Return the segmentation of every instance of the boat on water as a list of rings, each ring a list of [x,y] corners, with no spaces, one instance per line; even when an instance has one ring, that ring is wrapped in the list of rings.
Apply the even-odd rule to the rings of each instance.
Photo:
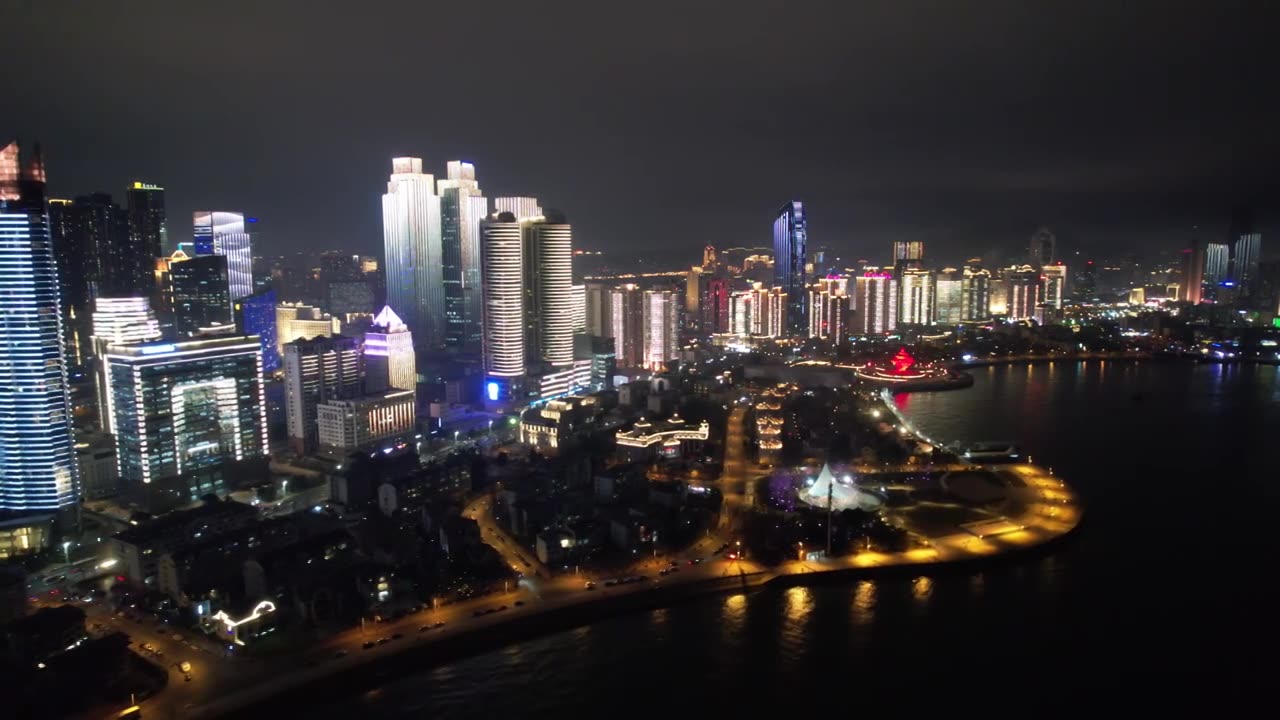
[[[976,463],[983,463],[1016,462],[1021,460],[1021,451],[1014,443],[1005,441],[986,441],[969,445],[961,453],[961,457],[968,461]]]

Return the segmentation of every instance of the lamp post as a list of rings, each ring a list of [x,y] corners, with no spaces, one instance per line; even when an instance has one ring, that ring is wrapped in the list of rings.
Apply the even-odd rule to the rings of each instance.
[[[64,551],[64,560],[65,564],[70,565],[69,556],[69,548],[71,544],[71,541],[65,541],[61,544]]]

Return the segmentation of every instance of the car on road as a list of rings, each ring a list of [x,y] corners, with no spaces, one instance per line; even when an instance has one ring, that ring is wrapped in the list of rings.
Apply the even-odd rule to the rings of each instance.
[[[442,622],[437,622],[431,625],[432,628],[435,629],[443,628],[445,624],[445,623],[441,621]]]
[[[189,674],[192,669],[191,663],[188,661],[182,661],[179,665],[179,669],[183,672]]]
[[[663,577],[667,576],[669,573],[669,569],[664,568],[659,571],[659,576]]]
[[[473,611],[473,617],[477,617],[485,615],[486,611],[483,609],[477,609]]]
[[[584,586],[586,590],[590,591],[596,589],[596,583],[592,581],[587,581]]]
[[[513,603],[517,607],[521,607],[525,605],[525,602],[522,600],[518,600]]]
[[[383,645],[390,642],[390,638],[385,636],[378,639],[376,642],[377,645]]]
[[[373,641],[367,641],[362,644],[362,648],[366,650],[373,648],[377,644]]]
[[[432,628],[432,626],[428,624],[426,625],[422,625],[418,630],[419,633],[424,633],[430,631]]]
[[[339,650],[334,653],[333,658],[338,659],[348,656],[348,651],[344,650]]]
[[[396,640],[401,639],[405,636],[403,635],[405,634],[397,632],[392,635],[390,639],[392,640]]]

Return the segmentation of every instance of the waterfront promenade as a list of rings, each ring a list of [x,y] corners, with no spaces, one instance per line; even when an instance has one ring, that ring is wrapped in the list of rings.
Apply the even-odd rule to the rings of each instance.
[[[646,581],[586,590],[582,574],[553,575],[499,528],[486,520],[485,500],[471,504],[466,511],[481,520],[487,537],[513,566],[532,565],[524,579],[507,593],[428,610],[394,621],[338,633],[294,655],[270,658],[217,659],[218,670],[192,684],[179,681],[142,705],[147,717],[186,718],[241,717],[269,711],[275,715],[297,700],[383,682],[403,672],[403,666],[416,667],[453,660],[519,640],[592,622],[614,614],[667,605],[695,595],[743,591],[770,584],[793,584],[898,571],[923,573],[944,565],[975,565],[1042,547],[1073,532],[1082,519],[1083,507],[1073,488],[1044,468],[1028,464],[998,466],[1021,481],[1009,489],[1015,514],[1002,516],[998,525],[952,529],[902,552],[865,551],[842,557],[791,561],[768,567],[746,560],[731,560],[711,552],[728,538],[732,526],[723,526],[687,550],[671,557],[646,559],[614,575],[646,574]],[[737,410],[730,417],[725,472],[722,483],[730,513],[750,510],[751,470],[742,441],[745,413]],[[660,577],[655,570],[675,562],[680,571]],[[403,636],[365,650],[366,642],[398,635]],[[504,610],[481,615],[477,612],[506,606]],[[443,627],[420,631],[439,622]]]

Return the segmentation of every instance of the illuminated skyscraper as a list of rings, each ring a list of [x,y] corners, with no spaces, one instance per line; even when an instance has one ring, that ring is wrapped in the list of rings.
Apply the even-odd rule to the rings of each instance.
[[[268,448],[260,343],[257,337],[229,337],[168,343],[160,342],[109,346],[105,354],[113,399],[114,427],[121,486],[126,495],[155,507],[182,506],[208,494],[224,494],[234,487],[229,464],[264,457]]]
[[[365,386],[368,393],[379,393],[395,390],[416,390],[417,383],[416,360],[412,336],[407,327],[389,306],[385,306],[374,319],[372,330],[364,334]]]
[[[903,271],[899,278],[898,300],[899,304],[898,319],[899,324],[930,325],[934,323],[934,307],[936,295],[935,276],[932,271],[907,269]]]
[[[75,506],[80,492],[79,471],[73,447],[57,270],[51,241],[45,196],[45,173],[38,146],[29,164],[24,167],[16,141],[0,149],[0,511],[52,511]]]
[[[717,266],[717,252],[715,247],[709,244],[705,246],[702,265],[703,270],[710,272],[714,271]]]
[[[955,325],[961,322],[964,318],[963,290],[964,280],[961,272],[953,268],[947,268],[938,273],[935,280],[935,319],[938,325]]]
[[[642,367],[654,371],[664,370],[667,362],[678,357],[678,318],[676,294],[669,290],[647,290],[643,296],[643,350]]]
[[[1211,286],[1215,286],[1224,281],[1228,280],[1229,266],[1229,246],[1224,243],[1207,243],[1206,248],[1204,279],[1205,283]]]
[[[301,455],[315,449],[318,442],[316,405],[330,400],[354,398],[363,395],[363,380],[360,373],[360,348],[354,337],[337,336],[295,341],[284,345],[284,357],[287,425],[290,448]]]
[[[537,198],[527,197],[501,197],[495,199],[494,213],[511,213],[516,221],[543,216],[543,209],[539,206]]]
[[[488,201],[481,193],[472,164],[451,160],[447,165],[447,178],[439,180],[437,184],[441,207],[442,276],[444,285],[445,315],[445,346],[461,350],[479,350],[481,341],[482,313],[480,241],[480,223],[488,214]]]
[[[856,315],[854,325],[858,335],[866,335],[886,333],[893,330],[897,324],[897,299],[898,283],[889,272],[869,271],[856,279],[855,309]]]
[[[1253,213],[1247,209],[1237,209],[1232,215],[1229,240],[1230,248],[1230,262],[1229,279],[1235,282],[1240,293],[1246,297],[1254,296],[1258,288],[1260,256],[1261,234],[1257,231],[1253,218]]]
[[[573,328],[574,333],[582,333],[586,331],[586,286],[583,284],[576,284],[572,286]]]
[[[793,200],[781,208],[773,226],[774,258],[774,286],[787,296],[786,316],[782,323],[783,334],[802,337],[808,333],[806,306],[807,295],[806,268],[807,220],[803,203]]]
[[[122,345],[160,340],[161,336],[160,325],[147,297],[98,298],[95,302],[95,309],[92,316],[93,329],[92,334],[96,370],[99,419],[102,432],[112,433],[112,406],[113,398],[110,387],[110,377],[106,371],[106,363],[101,359],[110,344]]]
[[[92,353],[91,340],[91,316],[94,298],[104,295],[130,294],[134,291],[129,261],[132,256],[127,215],[105,192],[76,197],[74,201],[50,200],[49,209],[51,235],[59,275],[68,357],[75,366],[87,361]]]
[[[255,335],[259,337],[262,348],[264,373],[271,375],[281,367],[281,356],[277,341],[277,303],[274,289],[268,289],[249,296],[235,303],[234,308],[236,332],[241,335]]]
[[[1063,302],[1068,271],[1066,266],[1060,263],[1047,265],[1042,268],[1042,275],[1044,284],[1043,303],[1056,310],[1060,310],[1063,306]]]
[[[973,264],[966,264],[961,288],[962,320],[971,322],[987,320],[991,318],[990,296],[990,272]]]
[[[823,339],[838,344],[848,338],[849,332],[851,298],[848,292],[848,277],[828,277],[818,279],[809,289],[810,337]]]
[[[729,283],[728,278],[712,276],[703,281],[703,293],[701,303],[702,327],[703,333],[718,334],[730,332],[729,326],[730,322]]]
[[[636,284],[624,284],[613,289],[610,302],[611,322],[611,333],[615,341],[616,360],[618,367],[632,369],[642,367],[644,360],[644,294]]]
[[[585,287],[585,313],[586,331],[589,335],[601,337],[612,337],[611,314],[609,308],[611,288],[602,283],[588,283]]]
[[[419,344],[431,348],[442,345],[445,339],[445,300],[443,278],[441,199],[435,193],[434,176],[422,172],[421,158],[402,157],[393,159],[393,169],[383,199],[384,243],[386,267],[387,304],[399,308]]]
[[[519,378],[525,374],[525,327],[523,273],[524,263],[524,246],[520,224],[511,212],[496,213],[481,224],[481,248],[484,334],[482,347],[485,373],[485,400],[490,403],[505,403],[513,400],[518,391]]]
[[[160,186],[141,182],[134,182],[128,191],[128,228],[131,251],[129,261],[130,283],[133,290],[144,291],[151,286],[154,260],[164,255],[168,246],[166,222],[165,195],[164,189]]]
[[[282,356],[285,344],[300,339],[307,339],[337,335],[342,332],[342,324],[340,320],[316,307],[298,303],[280,303],[275,308],[275,333],[277,350]]]
[[[920,269],[923,265],[925,253],[924,241],[894,241],[893,246],[893,265],[895,274],[900,276],[902,272],[908,269]]]
[[[173,302],[174,328],[179,338],[193,337],[210,328],[219,326],[234,329],[234,317],[228,288],[227,257],[220,255],[205,255],[178,262],[172,262],[169,269],[169,278]]]
[[[1008,292],[1007,315],[1010,321],[1020,321],[1034,319],[1037,307],[1042,301],[1043,285],[1040,272],[1029,266],[1022,266],[1017,268],[1010,268],[1008,275]]]
[[[520,222],[524,242],[524,288],[526,295],[525,307],[527,334],[525,344],[527,363],[545,363],[556,368],[572,366],[573,362],[574,303],[572,271],[572,228],[561,215]]]
[[[731,294],[729,298],[729,327],[728,332],[734,335],[745,337],[752,334],[752,325],[753,307],[755,295],[755,291],[739,291]]]
[[[1181,256],[1182,260],[1181,271],[1182,278],[1179,297],[1182,301],[1197,304],[1201,302],[1205,275],[1205,242],[1197,237],[1192,243],[1191,247],[1183,250]]]
[[[228,286],[231,302],[254,293],[252,269],[252,251],[251,238],[246,228],[246,220],[243,213],[219,211],[196,211],[193,216],[193,224],[195,240],[195,255],[200,256],[221,256],[226,258]]]

